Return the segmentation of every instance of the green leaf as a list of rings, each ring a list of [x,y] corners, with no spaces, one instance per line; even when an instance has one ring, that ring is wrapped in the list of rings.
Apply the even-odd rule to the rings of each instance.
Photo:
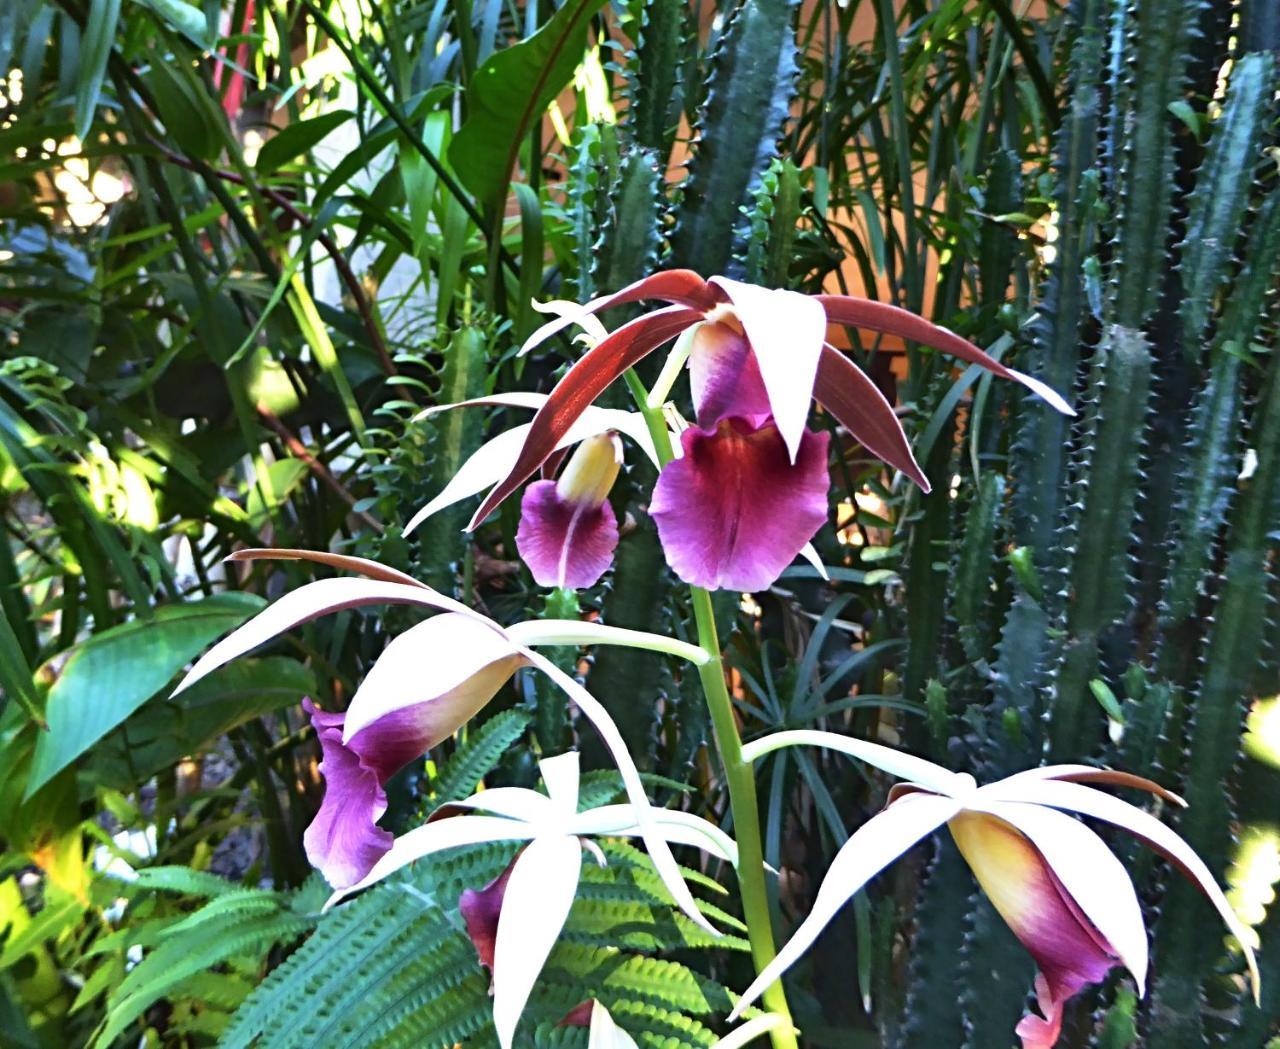
[[[315,693],[317,685],[313,671],[291,657],[278,656],[258,659],[244,658],[217,670],[172,700],[158,700],[147,704],[126,721],[126,732],[113,735],[94,748],[91,768],[106,784],[128,790],[189,755],[200,753],[213,746],[220,737],[252,719],[298,703],[304,697]]]
[[[494,53],[477,71],[467,93],[468,117],[451,144],[448,157],[459,178],[486,206],[496,206],[505,194],[521,145],[548,105],[568,83],[585,50],[588,20],[603,6],[603,0],[569,0],[536,34],[509,48]]]
[[[352,118],[354,114],[346,110],[339,110],[289,125],[271,138],[260,148],[255,165],[257,172],[261,175],[271,174],[288,162],[310,151],[331,132]]]
[[[148,80],[160,116],[168,132],[181,151],[190,156],[209,161],[217,155],[223,139],[222,111],[204,93],[203,85],[196,81],[193,69],[184,63],[158,61],[152,64]]]
[[[31,718],[44,727],[44,719],[40,712],[38,695],[22,648],[7,616],[0,614],[0,685],[5,695],[18,703]]]
[[[203,11],[184,0],[134,0],[134,2],[150,9],[164,21],[192,41],[196,46],[206,50],[212,48],[215,34],[211,33],[209,22]]]
[[[240,624],[264,605],[263,599],[244,593],[227,593],[196,601],[160,607],[150,619],[137,620],[105,631],[76,646],[49,693],[47,707],[49,732],[39,738],[25,795],[29,799],[58,772],[69,765],[166,685],[174,675],[213,640]]]
[[[250,490],[246,507],[246,511],[252,526],[256,529],[267,523],[270,514],[283,504],[292,492],[308,474],[309,468],[305,461],[295,458],[283,458],[272,463],[266,468],[267,482],[265,486],[255,484]],[[270,493],[271,500],[269,506],[263,495],[264,490]]]
[[[76,124],[75,135],[82,140],[87,137],[92,124],[116,30],[122,0],[91,0],[83,33],[75,101]]]

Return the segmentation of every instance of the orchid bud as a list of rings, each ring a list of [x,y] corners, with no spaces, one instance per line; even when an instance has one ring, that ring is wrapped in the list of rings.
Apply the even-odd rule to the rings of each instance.
[[[577,505],[594,508],[603,504],[618,476],[623,460],[622,442],[616,433],[608,432],[583,439],[569,459],[556,483],[556,492],[560,499]]]

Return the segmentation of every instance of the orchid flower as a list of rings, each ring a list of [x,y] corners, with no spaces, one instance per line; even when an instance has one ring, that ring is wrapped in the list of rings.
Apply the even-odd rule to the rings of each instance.
[[[408,629],[390,642],[360,686],[345,714],[327,714],[308,706],[321,743],[326,790],[322,808],[304,836],[309,860],[338,888],[359,884],[393,848],[393,835],[375,825],[386,809],[385,783],[394,772],[456,731],[490,700],[519,667],[533,667],[548,675],[594,725],[618,765],[629,803],[625,806],[666,886],[681,909],[704,929],[716,933],[697,907],[656,820],[672,818],[651,806],[621,734],[603,706],[576,680],[534,650],[534,646],[609,643],[678,655],[700,665],[708,658],[699,648],[673,639],[581,621],[535,620],[506,628],[399,571],[363,558],[301,550],[240,550],[233,560],[302,559],[357,573],[363,578],[326,578],[291,591],[216,644],[193,667],[175,691],[182,691],[215,669],[299,625],[326,614],[372,604],[405,604],[442,613]]]
[[[574,1009],[560,1026],[588,1026],[590,1030],[587,1049],[638,1049],[636,1041],[616,1023],[606,1007],[597,1000],[591,1000]],[[713,1044],[712,1049],[739,1049],[754,1039],[788,1022],[785,1018],[777,1014],[766,1013],[749,1021]]]
[[[696,422],[680,436],[684,455],[663,467],[650,507],[669,563],[683,580],[703,587],[754,590],[771,584],[826,520],[827,437],[806,428],[811,402],[816,400],[870,452],[907,475],[927,492],[929,487],[891,405],[867,376],[826,340],[828,326],[845,325],[894,334],[948,353],[1028,387],[1060,411],[1072,413],[1064,399],[1040,381],[1009,368],[955,334],[895,306],[838,295],[807,295],[763,288],[717,276],[706,281],[689,270],[660,272],[545,324],[528,339],[523,350],[607,307],[652,298],[672,304],[628,322],[598,342],[565,374],[535,416],[513,467],[492,489],[472,519],[473,528],[545,463],[605,388],[649,353],[680,335],[674,361],[687,353]],[[667,367],[649,407],[661,407],[676,373]]]
[[[579,884],[582,848],[589,848],[602,866],[606,860],[590,836],[647,836],[647,841],[693,845],[726,862],[737,864],[737,850],[733,840],[716,826],[692,814],[673,810],[651,810],[648,831],[636,820],[637,810],[630,804],[601,806],[579,813],[579,753],[570,752],[539,762],[547,793],[512,787],[486,789],[461,802],[446,805],[421,827],[400,836],[362,880],[333,894],[327,906],[378,882],[412,862],[447,849],[488,842],[528,841],[507,870],[485,889],[464,891],[458,905],[480,959],[493,975],[494,1021],[502,1049],[509,1049],[524,1006],[566,920]],[[489,814],[444,818],[461,809]]]
[[[577,445],[557,479],[545,478],[528,486],[522,499],[520,523],[516,538],[517,549],[540,586],[580,589],[594,585],[609,567],[619,536],[616,515],[606,499],[623,463],[621,435],[629,437],[657,465],[657,453],[642,413],[590,406],[558,443],[556,451],[560,454]],[[503,432],[484,444],[464,463],[443,490],[412,517],[404,530],[409,533],[432,515],[499,482],[512,468],[528,435],[530,423]],[[427,409],[420,417],[443,411],[480,405],[540,408],[547,395],[514,392]]]
[[[737,1015],[798,960],[846,902],[883,868],[945,824],[991,903],[1037,962],[1040,971],[1034,984],[1041,1015],[1027,1014],[1016,1027],[1025,1049],[1051,1049],[1059,1037],[1066,1001],[1118,965],[1127,968],[1144,994],[1149,951],[1141,909],[1129,873],[1099,836],[1067,813],[1083,815],[1126,829],[1163,856],[1204,893],[1243,948],[1256,998],[1260,979],[1249,936],[1203,861],[1181,837],[1144,810],[1087,785],[1092,783],[1146,790],[1178,806],[1186,803],[1152,781],[1126,773],[1077,765],[1040,767],[979,787],[972,778],[881,745],[827,732],[801,730],[774,734],[744,746],[743,758],[751,762],[785,745],[810,745],[835,749],[908,781],[892,788],[886,808],[862,825],[839,850],[817,894],[812,911],[775,958],[748,988],[733,1014]]]

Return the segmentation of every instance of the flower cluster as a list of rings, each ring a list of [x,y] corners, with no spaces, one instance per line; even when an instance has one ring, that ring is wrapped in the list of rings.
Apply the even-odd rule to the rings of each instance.
[[[298,550],[246,550],[235,559],[305,558],[352,574],[308,584],[280,599],[213,647],[193,668],[180,688],[312,618],[354,607],[395,602],[434,614],[391,640],[341,714],[304,703],[320,743],[326,796],[305,837],[306,853],[335,889],[330,906],[435,852],[482,842],[524,843],[497,881],[462,894],[462,918],[493,981],[495,1026],[503,1049],[512,1045],[521,1014],[573,903],[585,849],[604,862],[594,837],[640,837],[673,900],[691,919],[714,934],[681,875],[671,846],[693,846],[736,868],[742,884],[761,879],[758,839],[744,870],[733,838],[699,816],[651,806],[621,734],[602,705],[579,682],[535,650],[542,645],[625,644],[689,660],[722,686],[716,648],[591,622],[540,620],[505,627],[399,571],[360,558]],[[526,483],[516,544],[534,577],[544,587],[587,588],[606,573],[620,534],[608,497],[623,463],[624,436],[660,468],[649,504],[668,562],[681,579],[703,589],[755,590],[769,586],[798,554],[817,559],[808,543],[827,518],[828,436],[807,427],[814,400],[871,452],[928,490],[894,410],[872,382],[827,340],[831,324],[897,334],[1019,382],[1063,412],[1071,408],[1043,383],[1006,367],[953,333],[894,307],[840,296],[807,296],[670,270],[580,307],[565,306],[527,342],[527,349],[574,323],[586,329],[589,348],[548,395],[502,394],[433,410],[492,405],[533,409],[534,419],[484,444],[410,524],[489,487],[471,528]],[[1049,1049],[1058,1041],[1066,1001],[1120,965],[1144,988],[1149,957],[1142,911],[1125,867],[1080,816],[1126,829],[1162,855],[1200,888],[1241,943],[1256,993],[1258,974],[1248,937],[1209,871],[1187,843],[1154,816],[1097,788],[1137,788],[1176,806],[1182,801],[1146,778],[1079,765],[1039,767],[987,785],[891,748],[827,732],[790,730],[742,747],[746,763],[793,744],[832,748],[900,778],[883,810],[860,826],[834,859],[809,915],[742,996],[736,1018],[800,958],[848,899],[903,852],[945,827],[994,906],[1038,963],[1037,1005],[1016,1027],[1025,1049]],[[622,776],[627,802],[579,811],[577,753],[542,758],[545,792],[498,787],[446,807],[398,839],[381,827],[388,778],[464,726],[523,667],[548,675],[599,732]],[[676,340],[658,384],[634,413],[591,403],[642,357]],[[587,1001],[564,1021],[589,1026],[594,1049],[635,1047],[600,1002]],[[752,1017],[719,1044],[732,1049],[763,1033],[796,1044],[783,999],[780,1010]],[[602,309],[645,298],[669,304],[607,333],[593,315]],[[677,376],[687,365],[693,412],[689,425],[665,403]]]
[[[930,487],[892,407],[873,382],[826,338],[831,326],[847,326],[887,333],[937,349],[1024,385],[1064,413],[1072,410],[1057,393],[1034,378],[1008,368],[958,335],[897,307],[841,295],[809,295],[763,288],[719,276],[707,281],[687,270],[658,273],[579,308],[564,308],[525,342],[525,352],[574,323],[588,327],[590,347],[539,404],[533,422],[487,446],[463,469],[469,483],[450,487],[410,521],[410,528],[446,504],[481,490],[490,474],[498,477],[471,521],[472,529],[540,470],[553,470],[565,447],[583,441],[558,482],[536,481],[522,501],[520,551],[539,583],[574,586],[596,581],[605,572],[617,529],[605,500],[621,448],[589,440],[605,431],[606,417],[592,402],[642,358],[674,339],[676,344],[650,406],[659,409],[680,366],[687,361],[695,422],[677,435],[680,454],[662,467],[649,507],[670,566],[683,581],[709,589],[758,590],[771,585],[827,520],[828,436],[807,428],[812,403],[818,402],[870,452],[903,473],[927,492]],[[670,303],[606,334],[594,318],[597,311],[649,298]],[[653,455],[653,443],[638,436],[645,422],[638,413],[613,412],[613,428],[627,433]],[[485,403],[536,403],[523,393],[518,401],[489,399]]]

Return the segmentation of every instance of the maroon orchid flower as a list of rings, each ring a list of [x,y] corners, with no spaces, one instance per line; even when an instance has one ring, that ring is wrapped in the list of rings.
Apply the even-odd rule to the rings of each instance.
[[[579,589],[594,585],[609,567],[619,538],[617,519],[607,499],[623,463],[622,444],[617,434],[611,431],[584,439],[570,457],[557,479],[537,481],[526,489],[521,504],[521,517],[515,543],[539,586]]]
[[[526,349],[610,306],[652,298],[669,304],[622,326],[592,347],[565,375],[536,414],[514,467],[490,492],[471,522],[472,529],[546,463],[572,424],[612,382],[656,348],[686,332],[696,424],[681,435],[682,456],[663,468],[650,505],[669,562],[681,579],[702,587],[753,590],[770,585],[826,520],[827,437],[806,428],[811,402],[816,400],[869,451],[928,491],[929,486],[890,403],[862,371],[826,340],[828,326],[842,325],[891,334],[947,353],[1022,384],[1066,414],[1072,410],[1057,393],[1039,381],[1005,366],[956,334],[896,307],[868,300],[767,289],[721,277],[705,280],[689,270],[663,271],[545,324],[525,344]]]

